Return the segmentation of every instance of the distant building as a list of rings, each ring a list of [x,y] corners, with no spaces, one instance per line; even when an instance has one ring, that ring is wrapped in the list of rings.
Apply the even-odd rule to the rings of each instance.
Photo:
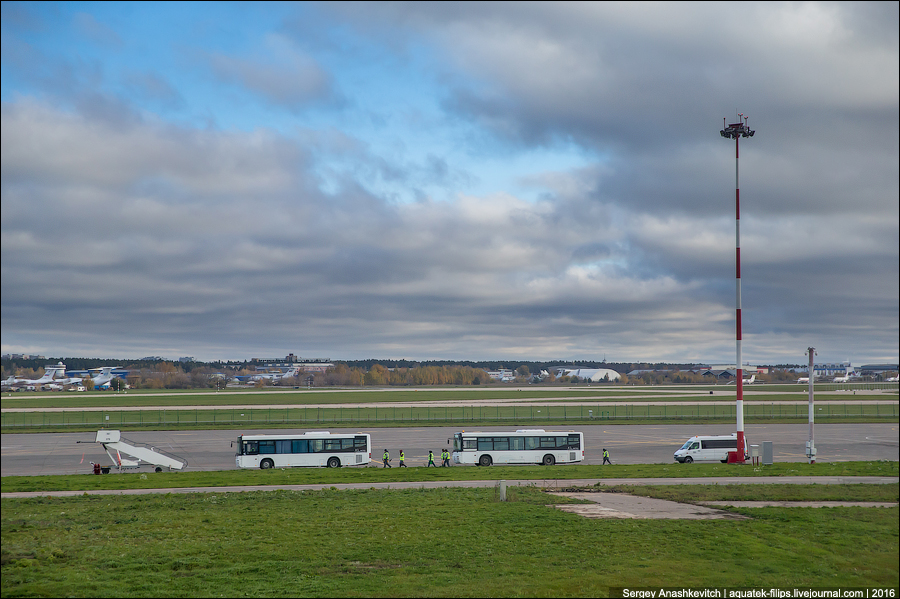
[[[515,380],[515,375],[514,371],[507,369],[501,369],[494,371],[487,371],[487,373],[492,379],[497,380],[503,382],[507,382]]]
[[[814,373],[816,377],[843,376],[849,375],[854,370],[850,361],[846,362],[836,363],[820,363],[814,364]],[[794,368],[794,372],[808,372],[808,367]]]
[[[580,379],[592,382],[600,382],[607,381],[611,382],[619,380],[620,376],[619,373],[611,369],[602,368],[598,369],[577,368],[569,367],[560,367],[556,369],[556,376],[560,377],[564,376],[577,377]]]

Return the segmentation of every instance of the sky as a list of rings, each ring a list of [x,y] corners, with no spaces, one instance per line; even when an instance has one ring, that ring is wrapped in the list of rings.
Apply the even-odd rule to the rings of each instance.
[[[898,362],[900,195],[898,188],[898,3],[241,3],[19,3],[2,2],[2,335],[2,353],[128,358],[156,356],[222,360],[295,355],[311,359],[495,360],[735,363],[735,143],[718,132],[744,115],[755,136],[740,141],[742,361],[753,364],[805,364],[807,347],[816,347],[817,361]]]

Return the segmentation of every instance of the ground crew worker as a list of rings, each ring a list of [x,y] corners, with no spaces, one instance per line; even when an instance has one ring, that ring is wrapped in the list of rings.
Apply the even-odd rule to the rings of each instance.
[[[389,462],[390,460],[390,455],[387,449],[385,449],[383,455],[383,468],[390,468],[392,467]]]
[[[404,461],[405,459],[405,455],[403,450],[400,450],[399,455],[399,467],[407,467]]]
[[[445,448],[442,452],[441,454],[442,462],[442,467],[449,467],[450,465],[449,458],[450,460],[450,455],[449,451]]]
[[[435,463],[434,462],[434,454],[432,450],[429,450],[428,462],[427,467],[431,466],[436,467]]]
[[[611,466],[611,462],[609,458],[609,453],[605,447],[603,450],[603,461],[602,465],[609,463]]]

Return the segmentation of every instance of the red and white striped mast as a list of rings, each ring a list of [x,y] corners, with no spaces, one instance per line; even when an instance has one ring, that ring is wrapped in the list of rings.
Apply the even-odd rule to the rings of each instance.
[[[756,133],[748,128],[748,119],[741,112],[738,123],[728,124],[720,133],[722,137],[735,140],[735,178],[736,246],[736,384],[737,393],[736,404],[737,428],[737,453],[739,462],[744,462],[744,446],[743,386],[742,351],[741,345],[742,341],[741,300],[740,219],[739,164],[739,138],[744,137],[751,137]],[[723,117],[723,126],[726,121]]]

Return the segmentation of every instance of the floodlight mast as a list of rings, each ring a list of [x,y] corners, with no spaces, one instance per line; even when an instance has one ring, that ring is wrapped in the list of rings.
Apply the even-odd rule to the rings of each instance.
[[[736,252],[736,314],[735,318],[736,326],[736,406],[737,428],[737,459],[739,463],[743,463],[745,454],[743,403],[743,392],[742,343],[741,298],[740,219],[739,166],[739,138],[744,137],[752,137],[755,131],[749,129],[748,118],[741,113],[739,117],[739,122],[726,125],[720,132],[722,137],[735,140],[735,174]],[[723,117],[723,126],[726,121]]]

